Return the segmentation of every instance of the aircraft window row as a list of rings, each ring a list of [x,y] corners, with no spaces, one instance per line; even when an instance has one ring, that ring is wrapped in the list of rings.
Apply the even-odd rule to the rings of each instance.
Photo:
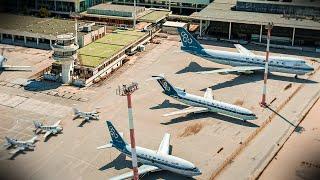
[[[168,163],[168,161],[158,158],[158,159],[155,157],[149,155],[141,154],[143,156],[150,159],[155,160],[162,161],[163,162]]]

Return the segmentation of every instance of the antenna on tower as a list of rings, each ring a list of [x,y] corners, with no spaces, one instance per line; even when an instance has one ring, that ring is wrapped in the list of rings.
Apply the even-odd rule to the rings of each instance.
[[[78,19],[82,18],[80,17],[82,16],[78,13],[74,12],[70,12],[70,17],[75,19],[75,37],[76,41],[75,41],[78,46]]]

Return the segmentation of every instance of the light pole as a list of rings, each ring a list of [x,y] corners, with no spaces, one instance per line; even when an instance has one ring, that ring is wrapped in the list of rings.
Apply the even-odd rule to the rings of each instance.
[[[269,22],[267,26],[266,24],[266,29],[268,30],[267,37],[267,41],[266,58],[265,64],[264,79],[263,90],[262,99],[260,103],[260,106],[263,107],[267,107],[266,100],[266,90],[267,86],[268,70],[268,65],[269,55],[270,41],[271,35],[271,31],[273,27],[273,23],[271,21],[271,23]]]
[[[133,29],[135,29],[136,25],[136,0],[134,0],[134,20]]]
[[[137,160],[137,156],[136,151],[135,140],[134,125],[133,120],[131,94],[138,89],[138,84],[133,82],[133,83],[126,85],[119,86],[117,90],[117,94],[121,96],[127,96],[128,110],[129,127],[130,131],[131,150],[132,159],[132,163],[134,178],[134,180],[138,180],[139,178]]]

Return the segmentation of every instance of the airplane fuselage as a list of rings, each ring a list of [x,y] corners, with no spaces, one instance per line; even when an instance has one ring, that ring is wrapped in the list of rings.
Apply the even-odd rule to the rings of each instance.
[[[23,141],[19,141],[14,139],[10,139],[9,142],[11,145],[11,146],[22,147],[32,149],[36,146],[35,145],[31,143]]]
[[[257,55],[249,55],[241,53],[224,51],[208,49],[203,49],[194,51],[189,49],[182,46],[181,49],[187,52],[195,55],[200,56],[206,59],[217,63],[222,64],[233,66],[246,66],[265,67],[265,56]],[[269,72],[277,72],[301,75],[312,72],[314,69],[309,65],[305,63],[305,61],[295,58],[284,57],[276,56],[269,56]]]
[[[137,158],[140,163],[147,165],[155,166],[163,170],[171,171],[172,172],[186,176],[191,176],[189,177],[200,175],[201,173],[199,169],[195,167],[192,163],[180,158],[171,155],[161,154],[163,153],[158,153],[152,150],[140,147],[136,147]],[[130,145],[126,145],[123,149],[117,148],[119,151],[127,155],[127,156],[131,157],[131,149]]]
[[[87,112],[82,112],[78,114],[80,115],[79,116],[83,118],[89,117],[87,118],[91,119],[94,119],[95,120],[99,119],[99,115],[97,113]]]
[[[170,96],[178,101],[179,101],[188,105],[196,107],[202,107],[206,108],[211,112],[219,113],[230,116],[245,120],[253,120],[257,118],[254,113],[247,109],[234,105],[214,100],[210,100],[203,97],[194,95],[184,92],[180,90],[177,90],[178,94],[176,95],[168,95]]]
[[[38,128],[41,130],[48,131],[52,131],[53,134],[55,134],[61,131],[62,131],[62,127],[60,126],[42,126]]]

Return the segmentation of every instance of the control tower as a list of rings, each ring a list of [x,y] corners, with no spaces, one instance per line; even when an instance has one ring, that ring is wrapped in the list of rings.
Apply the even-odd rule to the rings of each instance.
[[[51,46],[54,52],[52,58],[56,61],[61,63],[62,67],[62,82],[65,83],[71,83],[75,60],[77,59],[77,51],[79,47],[76,41],[76,37],[71,33],[67,33],[69,34],[58,35],[57,38],[56,42]]]

